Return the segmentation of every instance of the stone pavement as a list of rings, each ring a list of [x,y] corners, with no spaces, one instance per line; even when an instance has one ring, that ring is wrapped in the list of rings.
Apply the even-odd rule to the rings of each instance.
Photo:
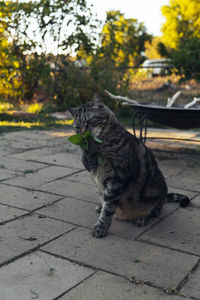
[[[98,195],[88,173],[84,170],[79,158],[79,149],[68,142],[67,137],[72,133],[60,130],[42,131],[35,130],[12,132],[0,135],[0,300],[26,300],[30,299],[49,300],[56,299],[67,300],[71,299],[96,300],[114,299],[127,300],[139,300],[200,299],[200,154],[197,150],[198,146],[194,143],[154,141],[148,142],[152,148],[170,149],[174,152],[155,152],[160,166],[166,177],[171,192],[185,193],[192,199],[190,207],[181,208],[175,203],[166,204],[161,217],[153,220],[147,227],[141,228],[136,227],[131,223],[114,220],[108,236],[102,239],[94,239],[90,233],[90,229],[97,219],[95,207],[99,200]],[[180,137],[189,137],[187,132],[175,132]],[[189,136],[198,139],[199,135],[193,132]],[[154,131],[149,133],[154,135],[159,133]]]

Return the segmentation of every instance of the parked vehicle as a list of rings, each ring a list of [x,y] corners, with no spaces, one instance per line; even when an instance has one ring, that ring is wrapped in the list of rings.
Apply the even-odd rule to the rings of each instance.
[[[160,59],[149,59],[145,60],[142,66],[145,68],[143,69],[147,69],[147,74],[148,72],[149,77],[161,75],[163,75],[167,74],[168,69],[170,61],[170,59],[166,58],[162,58]]]

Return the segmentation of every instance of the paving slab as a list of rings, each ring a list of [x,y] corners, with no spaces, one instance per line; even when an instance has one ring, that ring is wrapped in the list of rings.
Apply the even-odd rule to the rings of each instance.
[[[27,252],[36,247],[74,228],[74,226],[58,221],[47,218],[39,218],[36,214],[31,216],[26,216],[5,224],[6,225],[1,225],[0,237],[1,239],[0,264],[4,263],[12,258]]]
[[[185,194],[192,200],[190,206],[184,209],[178,207],[178,203],[169,203],[165,205],[161,216],[152,220],[146,227],[139,228],[130,222],[123,222],[114,220],[107,237],[100,239],[94,239],[91,235],[89,228],[95,223],[98,217],[94,209],[100,199],[94,183],[80,161],[80,148],[70,143],[67,139],[73,133],[71,129],[67,130],[58,130],[49,131],[29,130],[1,134],[0,155],[1,155],[0,172],[0,214],[1,229],[0,234],[0,286],[0,299],[58,299],[81,299],[85,300],[102,299],[134,299],[138,300],[171,299],[180,300],[184,297],[164,294],[161,289],[174,289],[181,286],[180,294],[190,298],[200,299],[199,282],[199,253],[200,237],[199,233],[200,183],[200,161],[198,155],[170,152],[155,152],[160,168],[163,172],[169,184],[169,192]],[[156,141],[152,147],[167,149],[169,142]],[[179,149],[183,152],[184,145],[172,142],[171,150]],[[149,281],[150,286],[141,283],[145,280]],[[38,210],[34,213],[28,214],[30,210]],[[183,281],[188,274],[187,281]],[[170,135],[175,136],[173,131]],[[163,137],[164,131],[160,133]],[[140,284],[136,285],[138,279]]]
[[[55,204],[41,209],[38,212],[45,215],[58,218],[58,219],[88,227],[90,227],[98,220],[98,215],[95,211],[96,203],[93,204],[94,197],[92,200],[91,198],[92,203],[87,203],[86,199],[90,201],[90,198],[83,198],[84,201],[79,201],[78,199],[74,199],[67,197]],[[169,214],[175,211],[180,206],[176,203],[165,203],[162,213],[160,217],[151,219],[148,225],[144,227],[139,227],[135,226],[132,222],[124,222],[117,220],[113,219],[112,225],[109,231],[115,234],[125,238],[134,239],[145,231],[149,228],[154,224],[158,222]],[[77,180],[74,191],[77,191],[77,189],[83,189],[82,184],[81,187]],[[83,196],[82,190],[77,194],[73,193],[72,195],[79,198]],[[88,186],[87,194],[92,193],[89,191],[95,191],[95,184],[92,188]],[[81,174],[86,172],[82,172],[78,174],[78,178],[84,178],[83,174]],[[170,192],[180,192],[180,190],[176,189],[170,189]],[[195,193],[188,192],[184,193],[190,196],[195,195]],[[97,192],[97,203],[100,203],[98,200],[99,197]],[[69,177],[74,179],[75,175]],[[69,189],[72,192],[70,184]],[[55,182],[51,184],[54,186]],[[86,181],[88,181],[86,176]],[[43,186],[40,188],[43,189]]]
[[[79,299],[84,300],[105,300],[109,299],[126,300],[161,300],[159,299],[168,300],[183,300],[183,298],[178,296],[174,296],[167,295],[160,290],[150,287],[143,285],[138,286],[134,284],[129,281],[114,275],[99,271],[84,281],[74,289],[71,290],[60,298],[60,300],[75,300]]]
[[[36,252],[26,256],[0,269],[0,280],[1,284],[0,295],[0,299],[7,300],[36,299],[47,300],[54,299],[61,295],[66,291],[70,289],[91,275],[94,271],[90,269],[77,265],[65,260],[40,252]]]
[[[174,187],[186,189],[200,192],[200,179],[199,181],[200,175],[200,168],[198,164],[197,167],[193,168],[189,168],[185,169],[183,173],[176,176],[173,176],[167,179],[167,181],[169,185]],[[195,173],[195,177],[194,175]]]
[[[63,166],[78,169],[84,169],[84,168],[80,160],[80,159],[79,155],[75,155],[64,152],[65,153],[57,153],[40,157],[35,157],[34,160],[37,161],[44,162],[49,164]]]
[[[21,175],[16,178],[9,180],[3,181],[7,184],[11,185],[24,187],[28,188],[32,188],[38,186],[40,186],[45,183],[48,182],[61,178],[70,174],[74,173],[75,171],[74,169],[61,167],[57,166],[51,166],[44,168],[37,171],[33,173]]]
[[[186,296],[195,298],[196,299],[200,299],[200,268],[198,265],[198,269],[197,269],[192,273],[190,274],[189,279],[186,283],[181,290],[181,293]]]
[[[60,153],[61,151],[60,147],[45,147],[43,148],[31,150],[28,150],[21,153],[15,153],[11,155],[9,155],[9,157],[22,159],[25,160],[36,161],[40,161],[43,157],[57,153]]]
[[[27,212],[25,211],[24,211],[14,208],[3,205],[0,204],[0,224],[6,221],[11,220],[21,215],[23,215]]]
[[[43,214],[47,216],[54,217],[61,220],[72,223],[80,225],[86,227],[90,227],[98,221],[98,215],[95,210],[96,204],[68,197],[67,197],[62,200],[52,205],[49,205],[43,208],[38,210],[38,214]],[[154,224],[158,222],[167,215],[177,209],[178,205],[173,203],[167,203],[164,207],[162,214],[160,218],[154,218],[150,221],[148,225],[144,227],[139,227],[135,226],[133,222],[125,222],[113,219],[112,225],[108,232],[110,232],[125,238],[134,239],[145,231],[149,228]]]
[[[21,131],[17,131],[4,133],[2,135],[5,139],[10,140],[35,140],[48,140],[49,138],[49,134],[48,136],[47,131],[35,130],[19,130]]]
[[[3,181],[8,179],[18,177],[16,176],[21,175],[21,173],[17,171],[13,170],[8,170],[1,167],[0,170],[0,181]]]
[[[88,202],[70,198],[64,198],[64,199],[54,204],[38,210],[38,214],[39,213],[62,220],[68,222],[88,227],[90,227],[97,222],[98,216],[98,215],[95,210],[96,205],[94,203],[90,203]]]
[[[4,184],[0,184],[0,203],[28,210],[33,210],[49,204],[51,204],[55,201],[56,201],[62,198],[59,196],[54,195],[42,192],[41,192],[30,190],[25,189],[20,187],[10,186]]]
[[[71,176],[70,176],[68,180],[76,182],[80,182],[84,184],[91,185],[96,189],[96,185],[93,179],[92,178],[91,174],[87,171],[83,171],[83,172],[75,174]]]
[[[193,267],[197,263],[198,258],[194,256],[147,244],[122,238],[111,234],[103,239],[94,239],[89,233],[87,229],[79,228],[74,230],[43,247],[42,249],[85,264],[129,278],[133,277],[142,280],[147,280],[159,287],[167,287],[176,288],[179,283],[183,280],[186,275]]]
[[[9,140],[9,148],[12,149],[20,150],[20,152],[31,149],[35,149],[43,147],[51,146],[51,142],[40,140],[33,140],[29,137],[30,138],[20,138],[20,140]]]
[[[39,161],[44,158],[44,160],[47,155],[52,155],[56,153],[59,154],[59,153],[63,153],[76,155],[78,156],[80,152],[79,147],[75,146],[72,144],[68,142],[61,144],[55,144],[52,142],[49,146],[41,147],[38,149],[28,150],[21,152],[23,151],[16,151],[11,155],[10,156],[12,157],[30,160],[35,161]]]
[[[143,234],[140,238],[145,241],[150,242],[180,250],[192,253],[200,256],[200,224],[199,220],[200,216],[200,210],[193,207],[187,207],[185,208],[181,208],[172,214],[155,226]]]
[[[133,222],[126,222],[113,219],[112,225],[110,229],[109,228],[109,232],[119,236],[124,237],[122,238],[134,239],[141,235],[142,233],[146,231],[150,228],[155,224],[156,224],[165,217],[169,214],[176,210],[178,206],[176,203],[168,203],[164,205],[161,215],[157,218],[154,218],[150,219],[150,221],[146,226],[142,227],[135,226]]]
[[[200,195],[197,195],[192,201],[192,205],[197,208],[200,208]]]
[[[158,165],[163,174],[164,174],[165,178],[168,178],[177,175],[183,171],[185,167],[186,164],[185,161],[181,160],[176,160],[176,161],[172,159],[168,159],[160,160],[157,159],[158,163]]]
[[[29,172],[34,171],[40,169],[47,166],[44,164],[36,162],[30,162],[23,160],[13,158],[9,157],[1,157],[0,164],[0,169],[8,169],[17,171],[21,172],[25,172],[25,173],[29,171]]]
[[[100,197],[98,193],[96,188],[92,185],[84,184],[80,182],[79,183],[68,180],[68,178],[64,178],[53,182],[41,185],[39,188],[41,191],[45,191],[58,194],[61,195],[75,198],[95,203],[99,204],[100,203],[101,203]]]
[[[192,192],[192,191],[179,188],[175,188],[170,186],[168,186],[168,193],[175,193],[184,195],[188,197],[192,202],[193,204],[193,199],[197,194],[198,196],[198,192]],[[177,207],[179,207],[178,203],[177,202]],[[171,202],[170,204],[172,204]]]

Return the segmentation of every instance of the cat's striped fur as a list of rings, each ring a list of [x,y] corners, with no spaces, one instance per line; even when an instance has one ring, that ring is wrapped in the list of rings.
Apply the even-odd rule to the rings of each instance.
[[[99,95],[95,94],[92,101],[80,107],[69,109],[73,117],[75,132],[84,134],[88,130],[104,142],[100,145],[96,143],[91,136],[88,150],[83,152],[82,161],[85,167],[92,175],[97,184],[103,201],[101,209],[99,210],[100,214],[99,218],[92,230],[93,237],[99,238],[105,236],[111,225],[113,214],[117,219],[134,221],[136,225],[141,226],[146,225],[151,217],[158,216],[167,198],[167,186],[164,177],[158,167],[154,157],[149,149],[139,140],[128,132],[118,121],[113,113],[109,108],[102,103]],[[101,156],[103,162],[98,164],[97,154]],[[185,202],[189,201],[188,197],[182,196]],[[171,194],[171,200],[174,195]],[[176,195],[176,199],[180,198]]]

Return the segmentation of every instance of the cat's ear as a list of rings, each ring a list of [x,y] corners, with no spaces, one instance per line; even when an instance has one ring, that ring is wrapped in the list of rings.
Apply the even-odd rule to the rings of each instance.
[[[75,112],[75,108],[71,107],[68,107],[68,110],[72,117],[73,117]]]
[[[102,100],[100,95],[98,94],[100,93],[96,93],[93,95],[92,102],[93,106],[97,106],[98,107],[102,106]]]

